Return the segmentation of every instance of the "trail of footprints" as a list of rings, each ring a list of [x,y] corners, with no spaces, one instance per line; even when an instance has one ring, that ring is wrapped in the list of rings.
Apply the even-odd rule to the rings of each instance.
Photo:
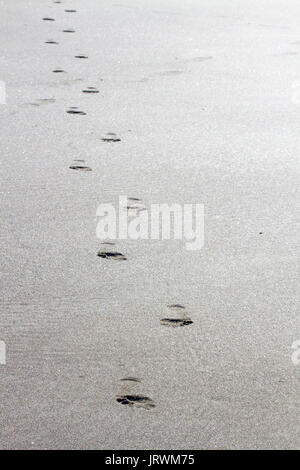
[[[130,408],[141,408],[149,411],[155,407],[154,401],[149,397],[143,394],[138,393],[133,393],[133,389],[142,381],[138,378],[129,376],[121,379],[121,386],[116,398],[117,403],[124,405]],[[172,304],[167,306],[168,313],[166,317],[161,318],[160,323],[163,326],[176,328],[190,325],[194,323],[188,315],[184,306],[180,304]],[[117,250],[114,242],[107,241],[101,243],[101,246],[96,256],[105,260],[122,261],[127,261],[127,256]],[[146,209],[141,199],[134,197],[127,198],[127,204],[126,208],[129,214],[136,214]],[[93,170],[85,164],[85,160],[79,159],[74,159],[73,164],[68,167],[72,170],[83,172],[89,172]],[[101,140],[106,143],[115,143],[122,141],[115,133],[110,132],[103,136]],[[70,106],[66,112],[71,115],[84,116],[87,114],[75,106]],[[93,95],[99,93],[98,88],[91,86],[87,86],[81,93]],[[54,99],[41,99],[34,103],[29,103],[37,106],[47,102],[55,102]],[[58,45],[60,43],[52,38],[45,41],[46,44]],[[74,56],[77,59],[88,59],[88,56],[84,54],[78,54]],[[64,69],[60,68],[56,68],[51,72],[56,73],[66,73]],[[48,17],[43,17],[42,21],[54,22],[56,18]],[[67,28],[61,31],[67,33],[75,33],[75,29]],[[76,9],[64,9],[65,13],[77,13]],[[59,4],[64,3],[60,0],[56,0],[52,3]]]

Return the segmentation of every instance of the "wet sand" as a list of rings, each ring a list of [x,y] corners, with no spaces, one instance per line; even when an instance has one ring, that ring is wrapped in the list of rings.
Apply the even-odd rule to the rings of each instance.
[[[296,207],[299,182],[299,62],[300,56],[299,1],[259,0],[244,2],[228,0],[176,0],[78,1],[0,1],[1,80],[6,83],[7,104],[0,104],[1,140],[1,218],[2,286],[0,338],[7,346],[7,365],[1,365],[0,448],[5,449],[299,449],[299,367],[292,363],[292,343],[300,338],[300,321],[298,304]],[[152,203],[203,203],[205,207],[205,245],[201,251],[187,251],[182,241],[117,240],[115,249],[127,259],[114,260],[96,255],[102,247],[96,236],[96,211],[99,203],[118,202],[119,194],[138,199],[147,207]],[[181,304],[190,322],[182,327],[168,325],[172,310],[167,306]],[[105,141],[114,133],[116,142]]]

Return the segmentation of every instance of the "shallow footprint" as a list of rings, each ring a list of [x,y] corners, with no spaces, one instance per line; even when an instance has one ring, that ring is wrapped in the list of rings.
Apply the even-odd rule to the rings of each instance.
[[[174,316],[163,318],[160,321],[161,325],[168,326],[177,327],[181,327],[193,324],[194,322],[187,315],[185,311],[185,307],[183,305],[179,304],[172,304],[167,306],[169,310],[171,310],[172,311]]]
[[[158,74],[159,75],[166,76],[179,75],[185,72],[182,70],[168,70],[170,71],[165,71]]]
[[[57,101],[53,98],[43,98],[36,100],[41,104],[49,104],[54,103]]]
[[[161,325],[167,326],[178,327],[186,326],[194,323],[193,322],[193,321],[189,319],[182,319],[168,318],[164,318],[160,320]]]
[[[134,386],[136,386],[136,383],[141,381],[137,378],[133,377],[126,377],[120,381],[124,382],[122,386],[119,394],[117,394],[116,399],[117,402],[123,405],[128,405],[126,406],[133,407],[142,408],[146,410],[149,410],[155,407],[154,401],[150,398],[142,394],[133,394],[131,391]]]

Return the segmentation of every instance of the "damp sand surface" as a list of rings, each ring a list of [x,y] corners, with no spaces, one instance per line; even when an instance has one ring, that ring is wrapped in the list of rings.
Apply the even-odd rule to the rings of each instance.
[[[6,84],[7,104],[0,104],[1,146],[1,298],[0,339],[7,344],[7,365],[0,365],[1,386],[0,445],[1,449],[260,449],[299,448],[299,366],[293,365],[291,344],[300,338],[296,261],[299,230],[295,227],[298,184],[299,128],[299,106],[297,88],[300,55],[299,2],[256,0],[239,2],[228,0],[126,0],[122,3],[70,0],[66,2],[16,0],[2,3],[0,25],[0,80]],[[184,241],[114,240],[104,245],[96,236],[98,204],[118,201],[121,195],[128,195],[128,215],[143,214],[151,203],[202,203],[205,207],[205,245],[201,251],[187,251]]]

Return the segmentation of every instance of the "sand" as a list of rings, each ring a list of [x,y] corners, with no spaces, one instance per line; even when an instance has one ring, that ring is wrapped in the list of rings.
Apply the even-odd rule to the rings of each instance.
[[[10,449],[299,449],[299,367],[291,361],[292,343],[300,338],[300,322],[298,302],[296,209],[299,181],[299,110],[300,6],[298,0],[158,0],[78,1],[0,1],[1,80],[6,84],[6,104],[0,104],[1,140],[1,298],[0,339],[6,343],[7,365],[1,365],[0,448]],[[128,259],[119,261],[96,257],[101,245],[96,236],[96,211],[100,203],[117,203],[120,195],[141,199],[146,207],[153,203],[202,203],[205,208],[205,244],[201,251],[186,251],[183,241],[117,240],[116,247]],[[179,328],[168,327],[159,321],[168,316],[168,304],[182,304],[193,323]],[[130,392],[142,396],[139,402],[121,403]],[[121,140],[113,143],[100,140],[112,132]],[[86,166],[93,171],[76,171],[69,166]],[[91,87],[100,93],[81,93]],[[129,376],[137,381],[119,382]]]

